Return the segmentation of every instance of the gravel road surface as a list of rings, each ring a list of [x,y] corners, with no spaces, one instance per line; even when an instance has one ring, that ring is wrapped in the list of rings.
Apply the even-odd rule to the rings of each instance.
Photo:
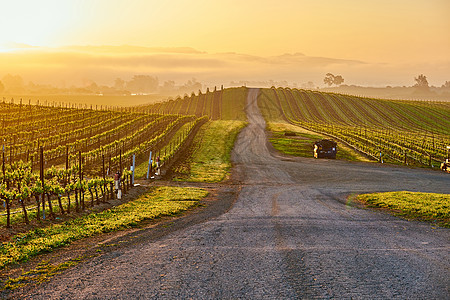
[[[400,190],[450,193],[450,175],[439,172],[367,163],[351,163],[342,161],[279,157],[271,151],[264,133],[265,123],[256,104],[258,89],[249,89],[247,112],[250,124],[238,137],[232,157],[234,163],[235,184],[242,186],[237,201],[229,212],[208,221],[181,229],[154,240],[147,240],[103,254],[65,272],[28,294],[26,298],[39,299],[190,299],[330,299],[449,299],[450,275],[450,231],[430,224],[404,220],[376,211],[361,209],[347,202],[347,196],[353,193]]]

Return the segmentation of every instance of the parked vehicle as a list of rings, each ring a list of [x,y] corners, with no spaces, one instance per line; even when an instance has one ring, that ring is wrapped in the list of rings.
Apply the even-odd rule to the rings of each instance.
[[[445,162],[441,163],[440,169],[445,172],[450,173],[450,160],[448,159],[446,159]]]
[[[314,157],[317,158],[331,158],[335,159],[336,158],[337,150],[337,143],[331,140],[325,139],[321,140],[314,143]]]

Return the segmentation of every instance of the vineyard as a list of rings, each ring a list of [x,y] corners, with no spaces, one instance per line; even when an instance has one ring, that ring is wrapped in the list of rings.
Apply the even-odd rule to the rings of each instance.
[[[258,101],[259,107],[268,122],[288,122],[332,137],[349,145],[370,157],[381,162],[401,163],[411,165],[437,167],[447,156],[447,147],[450,143],[450,102],[401,101],[374,99],[331,93],[284,88],[261,89]]]
[[[2,151],[2,162],[0,195],[4,208],[0,220],[7,228],[22,222],[29,224],[32,220],[53,219],[60,215],[78,212],[116,197],[113,176],[119,172],[122,191],[127,191],[132,184],[130,167],[135,162],[142,165],[151,158],[151,170],[155,167],[156,156],[163,163],[167,162],[181,149],[185,142],[206,120],[246,120],[245,107],[247,88],[215,89],[170,101],[131,108],[110,109],[86,108],[82,109],[60,103],[54,106],[6,103],[0,103],[0,112]],[[448,156],[446,146],[450,144],[450,103],[382,100],[305,90],[273,88],[260,90],[258,102],[264,116],[268,122],[288,122],[332,137],[351,146],[374,160],[424,166],[436,166]]]
[[[194,115],[198,117],[207,116],[212,120],[238,120],[245,121],[247,118],[245,112],[245,101],[247,93],[247,88],[233,88],[221,89],[213,88],[215,89],[211,92],[208,88],[204,94],[200,90],[197,96],[193,92],[191,96],[185,95],[184,98],[176,98],[178,99],[145,106],[141,106],[138,108],[148,111],[148,110],[155,113],[170,114]]]
[[[27,105],[2,102],[0,106],[2,153],[2,162],[0,195],[5,211],[0,217],[0,224],[4,224],[8,227],[21,222],[30,223],[30,219],[41,220],[46,218],[55,219],[58,214],[62,215],[80,211],[115,197],[113,183],[113,174],[118,173],[121,179],[120,189],[125,193],[133,182],[129,168],[134,160],[138,164],[149,160],[150,153],[154,169],[157,156],[162,164],[167,161],[179,150],[187,138],[194,133],[197,128],[207,121],[207,117],[198,118],[194,116],[169,114],[152,113],[148,110],[124,108],[115,110],[78,109],[62,105],[57,106]]]

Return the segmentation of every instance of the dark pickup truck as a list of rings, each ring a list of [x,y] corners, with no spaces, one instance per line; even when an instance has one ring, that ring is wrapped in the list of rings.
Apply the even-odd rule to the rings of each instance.
[[[324,140],[316,141],[314,144],[314,157],[317,158],[331,158],[335,159],[336,158],[337,148],[337,143],[331,140],[323,139]]]

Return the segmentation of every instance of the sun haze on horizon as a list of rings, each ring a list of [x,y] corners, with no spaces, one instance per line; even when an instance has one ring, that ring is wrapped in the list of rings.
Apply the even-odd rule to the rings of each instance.
[[[235,0],[221,1],[182,0],[164,1],[131,0],[61,1],[54,0],[32,1],[3,1],[0,13],[0,51],[7,52],[13,49],[28,49],[32,46],[54,48],[84,45],[100,46],[105,45],[125,45],[168,48],[187,47],[211,54],[234,53],[265,57],[299,53],[315,57],[334,58],[380,64],[417,65],[417,72],[421,72],[419,66],[427,66],[431,70],[437,66],[449,67],[450,41],[448,37],[450,2],[445,0],[413,1],[367,1],[345,0],[341,1],[261,0],[239,1]]]

